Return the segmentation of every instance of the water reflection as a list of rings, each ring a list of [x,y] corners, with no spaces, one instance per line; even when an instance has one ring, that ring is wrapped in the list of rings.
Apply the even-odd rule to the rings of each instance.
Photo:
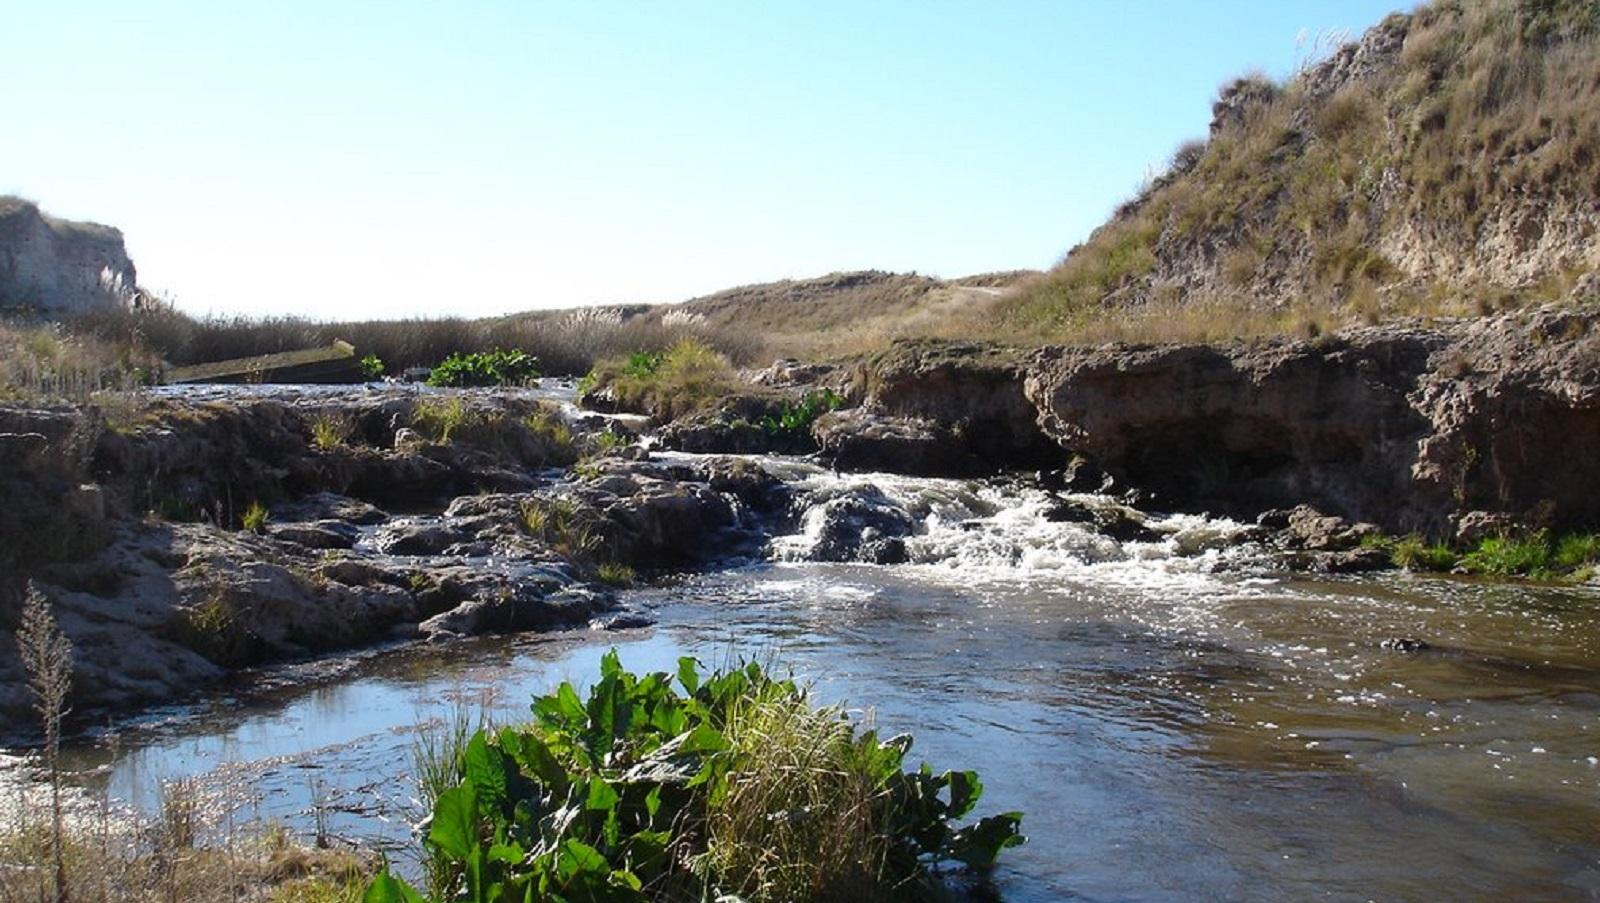
[[[1591,591],[1544,592],[1443,581],[1275,581],[1185,572],[1164,580],[1154,565],[1138,580],[1007,580],[948,567],[793,564],[695,576],[635,594],[662,619],[656,630],[386,649],[331,675],[312,665],[280,672],[262,689],[129,734],[107,777],[117,795],[148,805],[158,779],[200,774],[254,790],[258,813],[305,827],[313,802],[331,810],[334,831],[403,844],[415,813],[408,778],[412,724],[449,715],[453,698],[483,701],[504,720],[522,717],[529,697],[569,678],[581,684],[613,642],[633,669],[669,669],[681,653],[720,663],[741,654],[774,657],[814,682],[821,698],[855,705],[884,731],[915,731],[919,755],[938,766],[977,766],[988,787],[985,809],[1024,809],[1031,842],[1011,854],[997,878],[1005,899],[1568,899],[1600,894],[1600,605]],[[1432,648],[1411,654],[1384,649],[1384,638],[1424,637]]]

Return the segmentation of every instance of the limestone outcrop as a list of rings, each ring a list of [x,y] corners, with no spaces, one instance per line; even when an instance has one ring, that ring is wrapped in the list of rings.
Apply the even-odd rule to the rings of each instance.
[[[1395,529],[1444,534],[1473,511],[1510,515],[1521,523],[1571,527],[1599,524],[1600,520],[1600,308],[1588,305],[1438,324],[1357,329],[1315,341],[1280,340],[1257,344],[1046,348],[1035,354],[1024,389],[1038,409],[1040,426],[1066,451],[1089,456],[1119,479],[1156,493],[1158,503],[1246,513],[1307,503],[1327,513]]]
[[[12,197],[0,197],[0,310],[24,311],[54,317],[85,313],[105,306],[126,303],[137,295],[137,274],[118,229],[98,224],[61,220],[45,215],[33,203]]]

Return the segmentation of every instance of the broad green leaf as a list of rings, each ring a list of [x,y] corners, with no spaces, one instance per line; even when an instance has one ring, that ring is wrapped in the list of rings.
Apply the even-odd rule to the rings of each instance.
[[[995,816],[987,817],[972,825],[961,829],[954,834],[949,842],[948,855],[974,868],[985,869],[993,866],[1000,852],[1004,849],[1022,844],[1026,839],[1020,832],[1021,812],[1009,812]]]
[[[969,813],[981,797],[983,790],[983,786],[976,772],[968,770],[959,772],[953,771],[946,773],[951,799],[949,806],[948,817],[952,819],[960,819]]]
[[[604,856],[592,847],[576,839],[570,839],[562,843],[558,853],[558,870],[563,879],[569,880],[574,876],[581,873],[606,874],[610,873],[610,866]]]
[[[717,752],[726,749],[728,745],[726,740],[721,733],[709,724],[701,723],[688,734],[678,748],[679,752],[684,754]]]
[[[436,802],[428,837],[429,842],[446,855],[455,860],[466,860],[470,852],[478,847],[477,822],[477,805],[474,788],[471,784],[463,784],[440,793]]]
[[[469,741],[464,754],[465,772],[467,779],[475,788],[479,804],[487,811],[498,813],[507,796],[508,779],[505,756],[499,749],[489,744],[484,731],[477,731]]]
[[[691,657],[680,657],[678,661],[677,679],[686,693],[692,695],[696,693],[700,685],[700,679],[698,671],[700,664],[697,660]]]
[[[362,897],[362,903],[426,903],[425,899],[405,882],[392,876],[385,870],[374,877]]]
[[[602,778],[597,777],[590,780],[585,808],[592,811],[606,811],[614,809],[620,799],[618,793]]]
[[[601,658],[600,667],[602,678],[617,676],[623,673],[617,648],[612,648]]]

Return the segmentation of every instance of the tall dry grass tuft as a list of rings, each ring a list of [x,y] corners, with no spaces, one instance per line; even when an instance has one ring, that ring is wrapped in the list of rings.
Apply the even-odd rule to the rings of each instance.
[[[867,903],[897,899],[900,890],[883,881],[891,845],[882,814],[886,809],[886,790],[875,783],[870,769],[861,767],[853,727],[843,711],[835,707],[812,708],[805,694],[767,692],[740,704],[730,715],[725,733],[740,769],[728,775],[727,793],[710,801],[706,815],[707,849],[697,867],[721,878],[724,891],[749,900],[849,900]]]
[[[66,837],[64,826],[59,758],[61,724],[66,712],[72,677],[72,646],[57,623],[48,600],[30,580],[17,633],[20,659],[28,676],[28,685],[34,696],[44,735],[50,793],[51,819],[50,845],[54,868],[55,899],[60,903],[69,901],[66,863]]]

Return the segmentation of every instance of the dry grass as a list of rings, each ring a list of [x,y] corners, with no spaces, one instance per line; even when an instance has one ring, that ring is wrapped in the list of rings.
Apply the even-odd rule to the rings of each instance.
[[[1407,273],[1376,250],[1385,237],[1420,223],[1439,261],[1471,260],[1488,225],[1507,207],[1528,209],[1595,196],[1600,184],[1600,7],[1585,0],[1441,0],[1416,11],[1396,63],[1330,94],[1314,94],[1315,64],[1282,86],[1247,77],[1224,90],[1253,98],[1207,144],[1182,147],[1169,175],[1156,180],[1054,269],[1024,285],[990,311],[1000,326],[986,333],[1016,341],[1092,341],[1105,336],[1188,339],[1300,331],[1308,321],[1330,326],[1439,313],[1471,314],[1550,298],[1574,269],[1600,262],[1553,261],[1540,279],[1512,275],[1458,280],[1449,262],[1438,271]]]
[[[706,815],[707,847],[701,867],[725,881],[724,891],[749,900],[837,900],[870,901],[900,899],[900,889],[885,886],[890,835],[880,821],[884,806],[870,770],[859,766],[852,724],[838,707],[813,708],[804,694],[768,694],[744,703],[729,716],[725,735],[741,767],[729,777],[727,793],[711,801]]]

